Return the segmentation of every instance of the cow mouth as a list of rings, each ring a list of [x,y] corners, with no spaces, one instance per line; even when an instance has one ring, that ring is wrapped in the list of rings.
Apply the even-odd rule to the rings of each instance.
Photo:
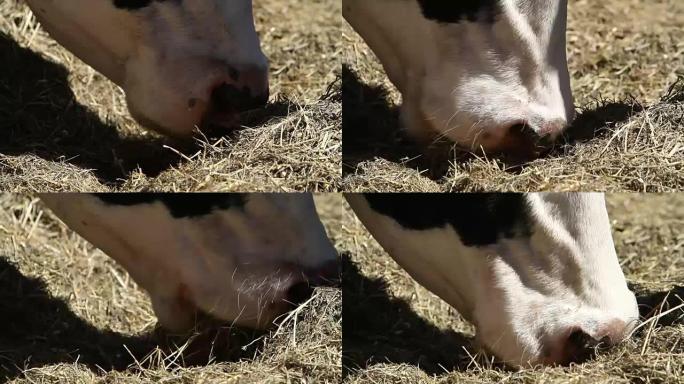
[[[427,149],[434,150],[436,154],[444,154],[444,148],[454,145],[461,150],[480,155],[493,156],[511,165],[517,165],[531,161],[549,154],[555,146],[557,139],[553,134],[538,135],[523,123],[513,125],[510,129],[510,133],[502,139],[498,140],[488,132],[483,132],[480,136],[467,140],[460,141],[441,132],[432,124],[428,122],[426,126],[429,132],[425,136],[429,138],[430,144],[423,149],[425,153]]]
[[[263,95],[253,96],[247,87],[238,88],[236,85],[223,82],[214,87],[209,98],[208,108],[201,127],[204,133],[211,132],[221,133],[232,130],[240,126],[240,117],[241,113],[255,110],[264,106],[268,100],[268,94]]]
[[[220,135],[232,131],[240,126],[240,114],[234,110],[225,110],[218,111],[210,107],[210,109],[206,116],[201,123],[200,129],[202,132],[211,136],[216,135]]]
[[[513,163],[528,162],[546,155],[551,152],[554,146],[555,138],[551,135],[538,136],[522,124],[519,124],[512,127],[509,134],[505,139],[491,146],[483,146],[484,151],[501,157],[504,160]]]

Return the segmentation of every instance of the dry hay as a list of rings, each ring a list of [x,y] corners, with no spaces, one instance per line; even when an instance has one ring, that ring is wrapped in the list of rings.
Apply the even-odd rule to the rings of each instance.
[[[343,76],[344,114],[343,185],[345,191],[533,191],[541,190],[671,191],[684,189],[684,79],[684,55],[684,3],[678,0],[612,0],[599,2],[587,0],[569,0],[569,62],[576,105],[581,105],[579,117],[565,138],[545,157],[522,165],[461,152],[436,149],[437,154],[427,157],[400,132],[397,118],[400,95],[388,80],[374,55],[357,34],[348,26],[343,37],[351,47],[345,51]]]
[[[193,382],[250,383],[339,383],[341,378],[341,290],[337,288],[316,288],[312,299],[291,313],[276,327],[264,334],[242,329],[204,329],[187,343],[185,338],[173,338],[155,330],[156,321],[147,296],[118,264],[65,227],[36,199],[27,195],[0,194],[0,325],[0,380],[16,383],[189,383]],[[317,196],[316,205],[333,241],[338,236],[340,195]]]
[[[118,191],[141,190],[185,191],[331,191],[339,189],[341,156],[341,113],[338,52],[342,51],[339,35],[342,24],[339,1],[331,0],[267,0],[255,2],[255,16],[264,51],[270,61],[272,102],[263,110],[246,116],[242,123],[247,127],[222,138],[198,138],[197,142],[179,143],[145,131],[128,114],[121,90],[55,43],[39,26],[29,9],[18,0],[6,0],[0,3],[0,61],[4,64],[0,80],[0,184],[3,190],[24,191]]]
[[[684,383],[684,309],[680,308],[645,326],[631,339],[587,362],[579,365],[516,370],[493,364],[470,344],[475,331],[454,309],[419,285],[384,252],[347,207],[345,219],[345,241],[337,248],[347,252],[343,264],[343,364],[348,383],[472,383],[495,382],[519,383]],[[642,315],[652,316],[684,303],[684,195],[616,194],[607,197],[616,249],[628,282],[637,295]]]

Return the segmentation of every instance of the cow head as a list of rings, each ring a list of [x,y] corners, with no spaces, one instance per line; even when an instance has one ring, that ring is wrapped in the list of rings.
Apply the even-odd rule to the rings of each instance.
[[[268,98],[267,62],[261,50],[253,21],[251,0],[89,0],[28,0],[28,3],[43,26],[53,37],[87,63],[124,89],[131,114],[142,124],[170,136],[187,137],[198,127],[211,126],[231,126],[236,123],[238,112],[264,105]]]
[[[480,0],[446,1],[422,0],[344,0],[344,16],[365,40],[381,61],[391,81],[397,86],[403,97],[402,119],[409,132],[424,139],[442,136],[468,148],[528,157],[539,154],[561,133],[574,116],[574,110],[566,57],[566,0]]]
[[[317,215],[311,195],[265,194],[113,194],[99,195],[77,194],[46,194],[41,198],[67,225],[125,267],[136,282],[150,294],[154,310],[161,324],[172,330],[180,331],[192,328],[197,310],[239,325],[260,328],[268,326],[275,318],[308,298],[314,286],[335,275],[337,262],[336,254]]]
[[[636,325],[638,314],[635,297],[628,288],[616,256],[607,213],[602,194],[464,194],[347,195],[347,199],[359,218],[388,253],[420,283],[453,306],[476,326],[478,342],[510,365],[561,364],[584,360],[598,347],[612,345],[621,341]]]

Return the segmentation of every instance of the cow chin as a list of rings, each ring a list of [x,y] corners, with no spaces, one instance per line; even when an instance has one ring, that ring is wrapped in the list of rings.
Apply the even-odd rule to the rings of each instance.
[[[193,82],[187,74],[199,72],[191,69],[186,70],[170,68],[156,60],[139,58],[130,62],[127,67],[127,75],[122,87],[125,92],[129,111],[138,123],[161,134],[176,138],[185,139],[190,137],[201,127],[203,118],[209,109],[208,89],[210,84],[205,85],[200,83],[208,83],[209,77],[203,74],[206,80]]]
[[[237,308],[226,300],[222,304],[219,300],[211,307],[199,308],[203,303],[194,303],[191,299],[180,293],[173,297],[151,293],[151,299],[154,311],[161,325],[170,332],[183,333],[193,330],[200,318],[209,318],[220,323],[228,321],[232,325],[255,329],[265,329],[272,325],[275,319],[290,309],[286,302],[274,302],[266,303],[242,297],[241,307]],[[233,298],[237,302],[237,296]]]
[[[204,259],[202,263],[213,264],[211,269],[193,273],[190,265],[181,272],[168,272],[163,274],[170,276],[179,273],[183,276],[172,279],[180,282],[171,286],[148,281],[143,285],[150,288],[150,295],[155,313],[163,326],[172,331],[181,333],[192,329],[200,318],[208,317],[219,322],[228,322],[233,325],[257,329],[264,329],[272,325],[277,318],[309,298],[313,290],[300,268],[288,263],[274,264],[270,262],[259,265],[252,262],[242,266],[220,265],[220,261]],[[265,255],[251,257],[255,260],[264,259]],[[194,258],[200,259],[201,255]]]
[[[460,149],[477,153],[498,154],[511,154],[517,157],[531,157],[541,152],[530,147],[529,143],[513,138],[503,140],[499,131],[483,124],[486,119],[482,119],[478,122],[465,111],[458,111],[448,105],[443,108],[432,108],[444,111],[452,111],[443,116],[438,112],[429,112],[428,108],[415,107],[409,103],[405,103],[402,107],[402,123],[410,137],[422,146],[430,148],[434,144],[447,141],[454,144]]]
[[[410,137],[420,144],[427,147],[439,142],[446,141],[450,142],[465,150],[490,152],[496,149],[496,146],[489,144],[489,134],[482,135],[475,131],[476,123],[466,117],[464,113],[460,113],[455,111],[451,114],[452,118],[442,119],[435,113],[431,113],[427,108],[416,107],[409,103],[405,103],[402,107],[402,111],[401,116],[403,125]],[[441,121],[447,121],[444,125]]]
[[[158,133],[167,136],[179,139],[188,139],[202,127],[202,117],[207,109],[207,102],[196,101],[192,109],[182,105],[180,100],[164,99],[156,100],[152,103],[148,102],[149,98],[145,97],[138,97],[138,93],[134,92],[126,92],[127,100],[127,104],[132,117],[141,125]]]

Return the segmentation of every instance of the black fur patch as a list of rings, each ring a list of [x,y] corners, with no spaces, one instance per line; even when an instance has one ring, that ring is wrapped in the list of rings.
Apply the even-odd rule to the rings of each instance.
[[[497,193],[485,194],[437,194],[410,193],[406,194],[364,194],[371,208],[381,214],[392,218],[405,228],[413,230],[426,230],[451,225],[457,233],[465,246],[483,246],[496,243],[501,237],[508,238],[531,235],[531,228],[528,215],[528,207],[522,194]]]
[[[167,0],[114,0],[114,6],[120,9],[137,10],[149,6],[153,2],[162,2]],[[177,0],[178,3],[181,0]]]
[[[224,210],[232,208],[242,209],[246,202],[247,196],[243,194],[231,193],[100,193],[96,193],[95,196],[105,203],[111,205],[115,205],[130,206],[142,204],[152,204],[156,202],[160,202],[165,205],[173,217],[177,218],[202,216],[208,214],[214,210]]]
[[[425,18],[441,23],[457,23],[465,19],[472,22],[481,21],[489,23],[493,23],[497,15],[500,11],[499,4],[499,0],[417,0]]]

